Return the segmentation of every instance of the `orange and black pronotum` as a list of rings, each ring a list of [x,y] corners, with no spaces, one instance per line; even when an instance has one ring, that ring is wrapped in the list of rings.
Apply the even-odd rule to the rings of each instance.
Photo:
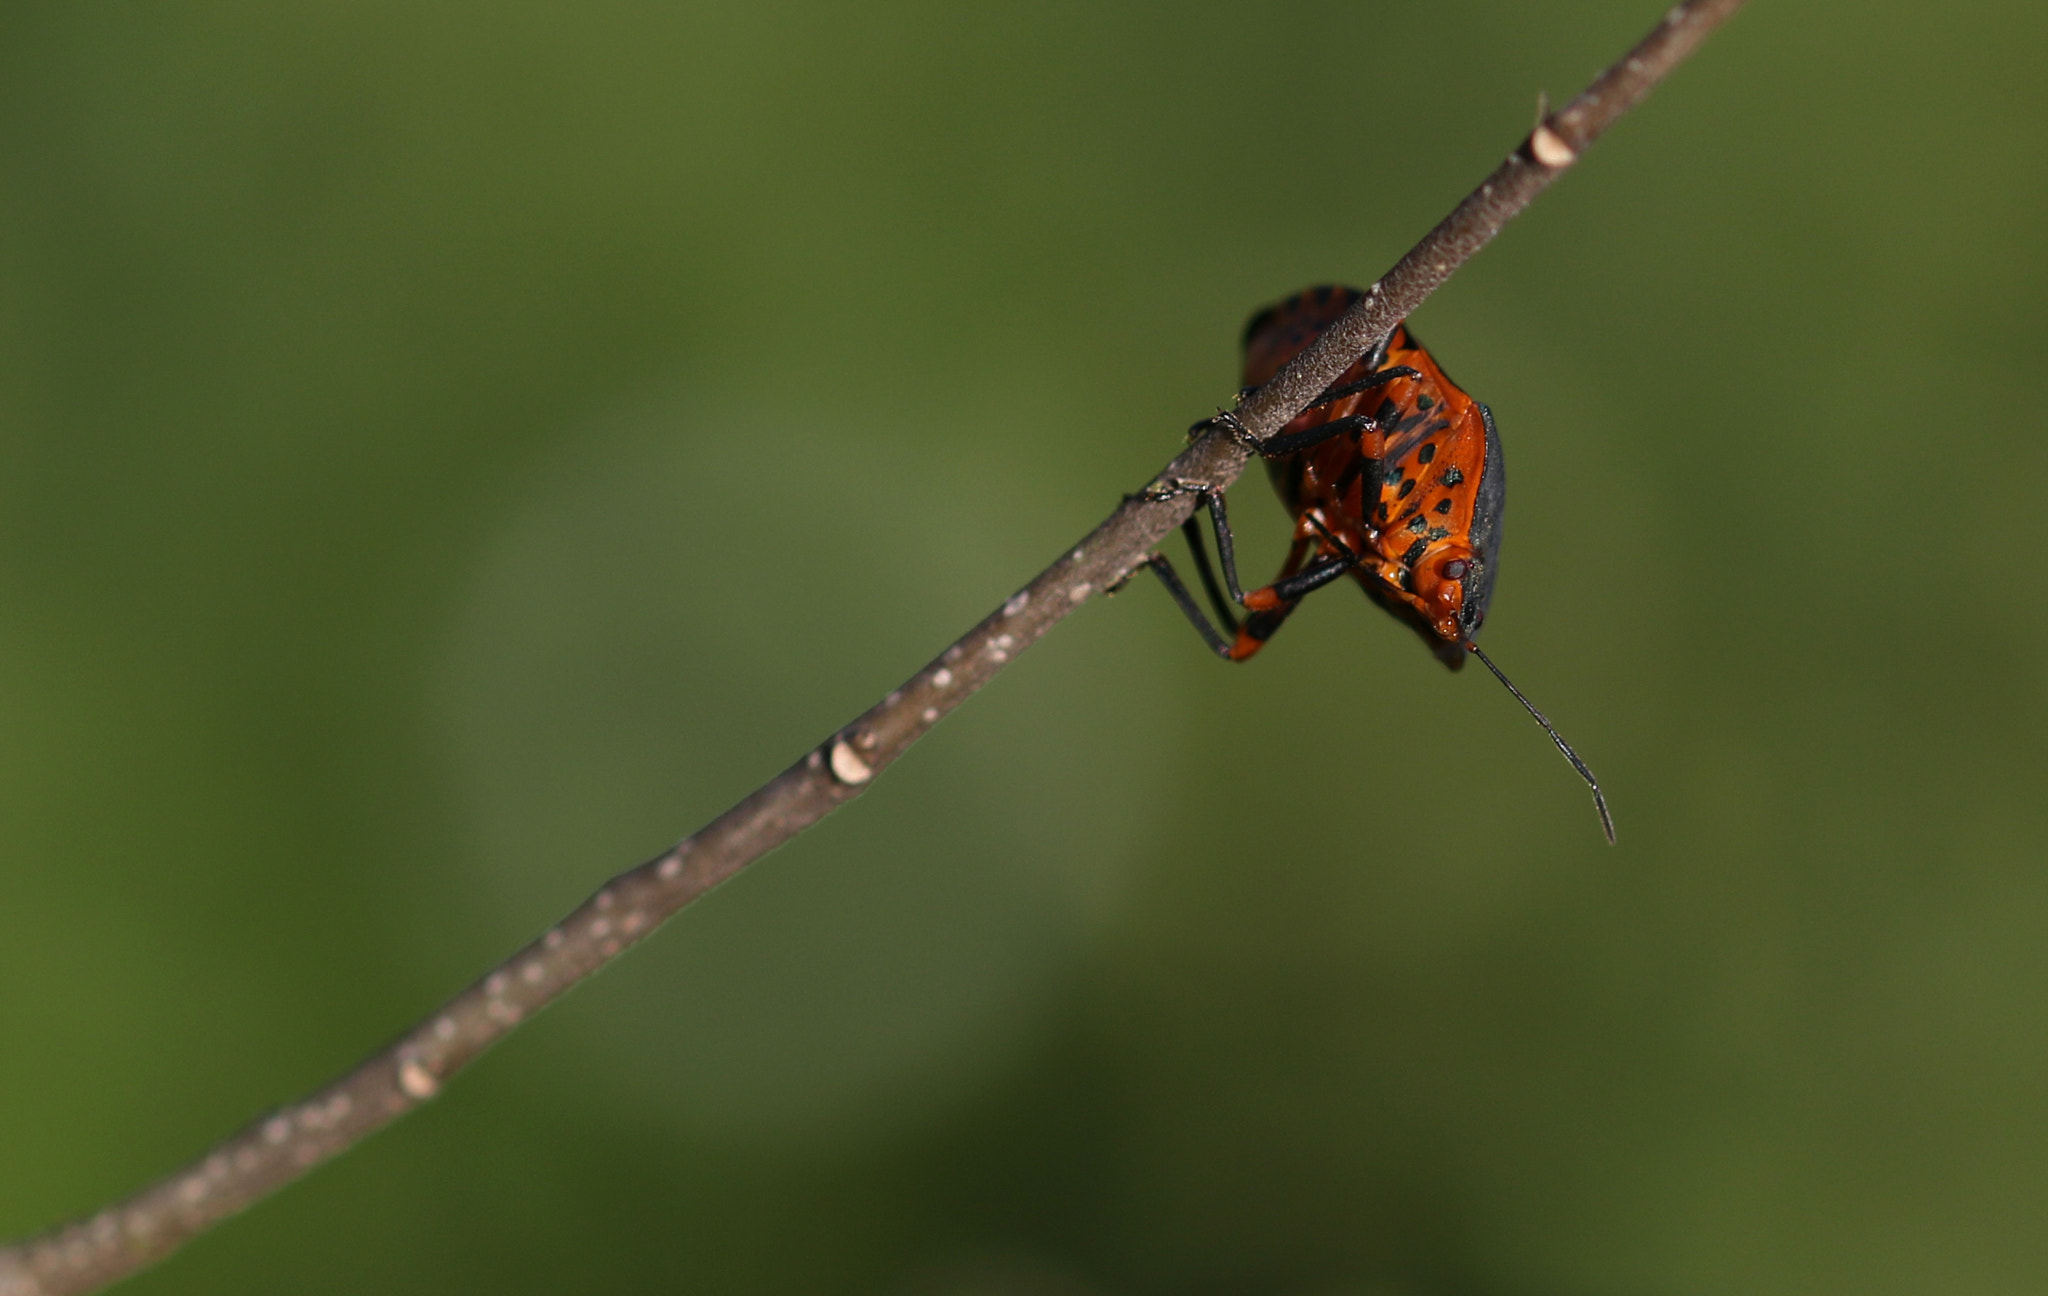
[[[1195,516],[1184,524],[1198,574],[1224,629],[1211,623],[1163,555],[1152,555],[1149,564],[1211,647],[1229,661],[1244,661],[1257,652],[1307,594],[1349,573],[1373,601],[1414,628],[1447,667],[1460,668],[1467,654],[1476,656],[1525,707],[1591,788],[1607,839],[1614,841],[1612,818],[1594,775],[1551,724],[1473,641],[1484,621],[1496,578],[1505,488],[1500,437],[1490,411],[1455,385],[1404,325],[1397,325],[1383,344],[1353,365],[1309,408],[1256,448],[1294,525],[1292,544],[1275,582],[1247,593],[1240,589],[1224,497],[1197,484],[1173,483],[1151,495],[1199,494],[1210,515],[1225,585],[1219,586]],[[1255,314],[1244,331],[1246,389],[1264,384],[1363,295],[1347,287],[1321,285]],[[1252,446],[1241,426],[1227,413],[1218,419]]]

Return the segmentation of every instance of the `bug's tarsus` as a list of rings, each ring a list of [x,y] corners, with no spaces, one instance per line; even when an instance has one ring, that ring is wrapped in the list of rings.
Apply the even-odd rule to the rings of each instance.
[[[1190,427],[1188,435],[1191,441],[1213,428],[1220,429],[1232,440],[1250,452],[1259,454],[1262,442],[1243,424],[1234,411],[1219,408],[1212,417],[1197,422]]]
[[[1487,655],[1469,640],[1465,645],[1466,650],[1478,658],[1521,704],[1549,736],[1568,761],[1590,788],[1607,842],[1612,846],[1616,840],[1612,817],[1595,775],[1548,720]]]
[[[1169,478],[1142,491],[1127,494],[1123,497],[1125,502],[1141,501],[1149,503],[1167,502],[1187,495],[1207,496],[1213,489],[1208,483],[1192,481],[1179,478]]]

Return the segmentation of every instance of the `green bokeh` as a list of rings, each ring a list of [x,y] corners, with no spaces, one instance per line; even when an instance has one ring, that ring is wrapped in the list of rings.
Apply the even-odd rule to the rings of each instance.
[[[1570,771],[1484,674],[1450,675],[1355,593],[1322,595],[1253,666],[1217,665],[1151,587],[1082,610],[845,812],[733,884],[491,1056],[428,1109],[133,1283],[133,1292],[1445,1293],[2026,1293],[2048,1279],[2048,601],[2031,561],[2048,547],[2045,9],[2020,2],[1756,4],[1423,310],[1416,328],[1503,425],[1516,486],[1488,645],[1603,773],[1623,839],[1608,851]],[[1234,339],[1247,310],[1310,282],[1370,279],[1527,129],[1539,90],[1565,96],[1655,20],[1655,4],[555,6],[414,4],[13,5],[0,12],[0,1031],[0,1233],[31,1231],[125,1193],[356,1060],[625,867],[713,815],[898,682],[1144,481],[1234,384]],[[1275,561],[1284,527],[1251,482],[1238,506],[1254,573]]]

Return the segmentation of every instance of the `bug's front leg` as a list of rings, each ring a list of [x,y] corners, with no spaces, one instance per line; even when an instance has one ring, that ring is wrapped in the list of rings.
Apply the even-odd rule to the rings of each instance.
[[[1208,556],[1199,521],[1192,512],[1182,525],[1200,581],[1223,629],[1219,631],[1197,604],[1165,555],[1154,553],[1146,560],[1176,603],[1213,650],[1230,659],[1233,641],[1240,637],[1241,628],[1233,604],[1243,604],[1234,560],[1234,539],[1229,528],[1223,494],[1204,483],[1191,483],[1176,479],[1141,493],[1140,499],[1165,500],[1192,493],[1199,497],[1198,509],[1207,508],[1215,528],[1219,554],[1229,591],[1227,599]]]

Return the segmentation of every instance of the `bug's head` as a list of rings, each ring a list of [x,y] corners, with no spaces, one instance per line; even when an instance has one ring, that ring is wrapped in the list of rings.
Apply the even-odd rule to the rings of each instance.
[[[1468,644],[1483,624],[1493,588],[1493,568],[1487,556],[1465,543],[1451,541],[1424,555],[1413,571],[1412,581],[1417,613],[1438,658],[1454,669],[1462,666]]]
[[[1424,556],[1401,577],[1366,582],[1366,592],[1373,601],[1413,629],[1439,660],[1454,671],[1463,667],[1468,646],[1485,616],[1485,603],[1491,592],[1492,581],[1489,567],[1466,545],[1450,541]]]

